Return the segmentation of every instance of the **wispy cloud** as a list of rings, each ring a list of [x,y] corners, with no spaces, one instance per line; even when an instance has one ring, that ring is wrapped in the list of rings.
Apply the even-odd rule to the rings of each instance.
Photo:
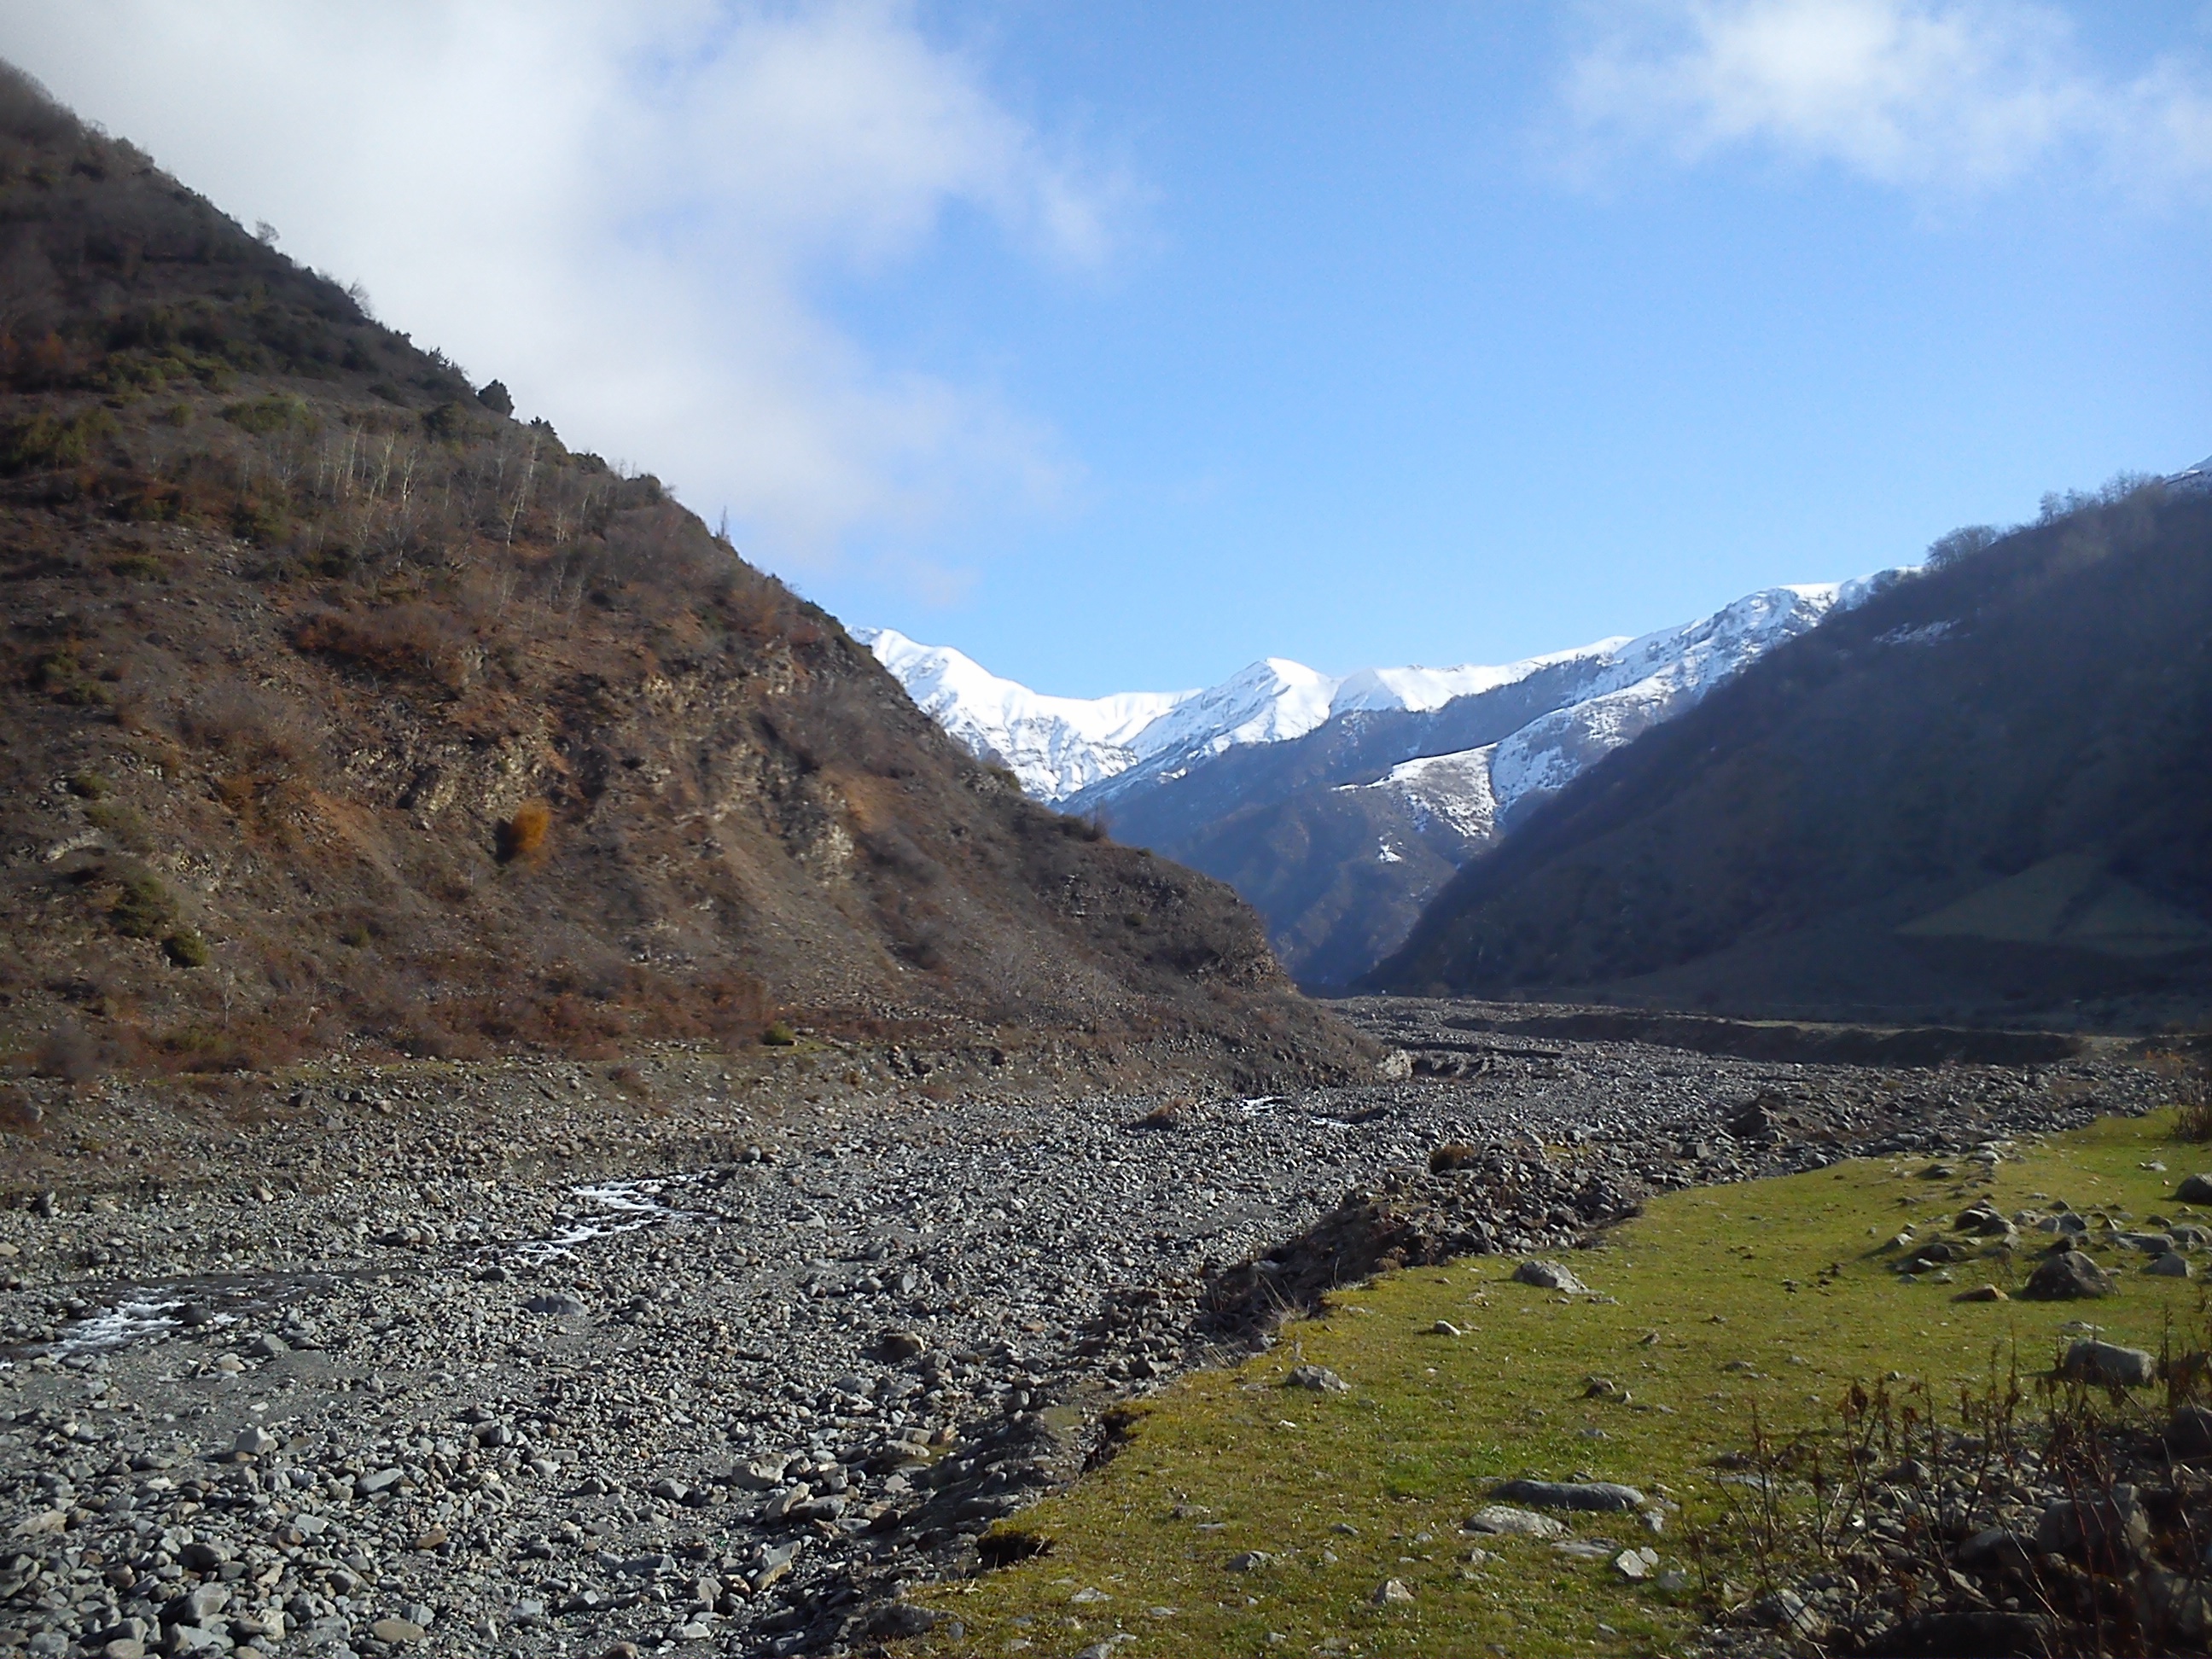
[[[981,64],[928,37],[898,0],[715,3],[709,0],[398,0],[379,6],[299,6],[284,0],[79,0],[61,7],[0,2],[0,50],[246,221],[274,222],[294,256],[368,286],[380,314],[485,375],[497,374],[571,438],[660,472],[710,516],[726,507],[757,548],[788,567],[832,559],[854,537],[873,546],[981,517],[1050,507],[1076,472],[1048,426],[980,386],[888,363],[837,321],[821,298],[828,282],[869,281],[926,247],[956,208],[988,217],[1024,258],[1081,272],[1111,262],[1130,217],[1133,191],[1112,169],[1087,166],[995,96]]]
[[[1584,9],[1579,44],[1562,87],[1574,168],[1597,176],[1633,151],[1655,149],[1687,165],[1741,149],[1800,162],[1831,163],[1876,183],[1955,197],[2059,177],[2150,200],[2201,196],[2212,185],[2212,81],[2200,64],[2170,56],[2117,77],[2088,67],[2068,13],[2056,6],[2001,0],[1636,0]]]

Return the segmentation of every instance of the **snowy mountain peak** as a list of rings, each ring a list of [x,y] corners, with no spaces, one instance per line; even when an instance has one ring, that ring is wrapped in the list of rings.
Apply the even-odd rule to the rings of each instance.
[[[1270,658],[1251,664],[1218,685],[1194,695],[1164,715],[1143,736],[1139,752],[1146,758],[1171,752],[1213,753],[1236,744],[1280,741],[1303,735],[1327,720],[1339,681],[1289,659]]]
[[[1026,792],[1047,800],[1061,799],[1126,769],[1139,758],[1136,739],[1178,704],[1201,694],[1194,691],[1124,693],[1090,700],[1048,696],[993,674],[953,647],[923,645],[890,629],[854,629],[852,634],[900,681],[915,702],[971,753],[1013,770]]]
[[[854,630],[916,702],[973,753],[1012,768],[1031,794],[1055,802],[1110,782],[1106,797],[1173,780],[1231,747],[1294,740],[1347,714],[1399,711],[1424,714],[1523,681],[1541,670],[1567,667],[1556,706],[1493,746],[1431,758],[1450,763],[1384,781],[1409,796],[1437,789],[1432,809],[1453,822],[1506,817],[1522,801],[1556,789],[1612,749],[1687,708],[1768,650],[1908,573],[1891,570],[1854,581],[1775,586],[1747,595],[1710,616],[1635,638],[1616,637],[1502,665],[1371,668],[1334,678],[1285,658],[1265,658],[1206,690],[1083,699],[1050,696],[992,674],[955,648],[921,645],[891,629]]]

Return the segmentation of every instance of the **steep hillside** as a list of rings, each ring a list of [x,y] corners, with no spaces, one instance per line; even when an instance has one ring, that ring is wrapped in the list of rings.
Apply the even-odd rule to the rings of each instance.
[[[1456,878],[1374,981],[1390,988],[1607,995],[1761,1012],[2016,1015],[2124,1023],[2203,1017],[2212,971],[2212,497],[2189,475],[2054,507],[2043,520],[1900,584],[1766,657],[1696,710],[1613,755],[1530,816],[1507,843]]]
[[[1044,1030],[1108,1054],[1154,1038],[1251,1076],[1358,1064],[1359,1045],[1290,992],[1253,916],[1230,890],[1035,804],[950,742],[833,619],[748,566],[646,476],[625,476],[508,415],[508,398],[370,319],[346,291],[259,244],[126,144],[88,131],[12,72],[0,82],[0,588],[7,609],[0,657],[0,1008],[10,1059],[77,1073],[109,1063],[231,1067],[344,1046],[461,1055],[526,1045],[599,1053],[656,1036],[752,1040],[772,1016],[893,1036],[919,1023],[1014,1045]]]

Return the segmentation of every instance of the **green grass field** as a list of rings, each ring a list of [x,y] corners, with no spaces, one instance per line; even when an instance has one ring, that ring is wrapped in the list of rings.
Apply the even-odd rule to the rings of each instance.
[[[1828,1426],[1849,1385],[1898,1374],[1952,1401],[2017,1360],[2022,1374],[2046,1370],[2069,1322],[2093,1321],[2112,1339],[2158,1349],[2166,1328],[2202,1327],[2198,1285],[2143,1274],[2142,1256],[2106,1245],[2092,1250],[2123,1282],[2116,1296],[2090,1303],[1955,1302],[1962,1290],[2022,1281],[2050,1236],[2024,1231],[2017,1256],[1960,1264],[1952,1284],[1900,1281],[1887,1241],[1910,1222],[1924,1239],[1973,1198],[1989,1195],[2008,1214],[2062,1200],[2095,1220],[2206,1219],[2170,1198],[2182,1175],[2212,1166],[2212,1150],[2175,1143],[2171,1114],[2025,1143],[1994,1170],[1960,1161],[1954,1178],[1929,1178],[1926,1158],[1853,1162],[1802,1176],[1664,1195],[1598,1249],[1565,1258],[1600,1298],[1569,1298],[1510,1281],[1515,1258],[1488,1257],[1397,1273],[1334,1297],[1327,1316],[1285,1327],[1275,1348],[1236,1369],[1188,1375],[1143,1407],[1128,1443],[1097,1473],[1005,1524],[1049,1541],[1043,1553],[975,1578],[916,1594],[945,1617],[912,1653],[1065,1654],[1112,1639],[1115,1656],[1636,1653],[1673,1648],[1698,1621],[1692,1592],[1627,1583],[1606,1560],[1576,1560],[1537,1540],[1469,1537],[1461,1525],[1497,1481],[1522,1475],[1620,1480],[1683,1505],[1656,1538],[1633,1516],[1573,1516],[1577,1536],[1656,1547],[1661,1568],[1685,1567],[1684,1522],[1711,1524],[1727,1493],[1712,1459],[1750,1444],[1754,1411],[1771,1433]],[[1352,1386],[1342,1395],[1283,1387],[1284,1374],[1302,1362],[1329,1367]],[[1394,1578],[1412,1592],[1411,1603],[1376,1605],[1377,1588]],[[1593,1376],[1610,1380],[1627,1400],[1586,1398]],[[1232,1569],[1248,1551],[1267,1560]]]

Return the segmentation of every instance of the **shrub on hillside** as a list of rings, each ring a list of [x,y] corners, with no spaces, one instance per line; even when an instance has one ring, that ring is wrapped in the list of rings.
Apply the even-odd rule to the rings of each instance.
[[[424,605],[408,604],[371,613],[327,611],[308,617],[294,630],[293,642],[299,650],[338,658],[387,678],[415,679],[458,691],[467,683],[472,665],[472,643],[450,616]]]
[[[497,855],[502,863],[537,857],[543,852],[549,836],[551,821],[550,807],[543,800],[534,799],[524,802],[509,818],[501,821],[496,827]]]
[[[11,423],[0,438],[0,471],[10,474],[77,467],[88,463],[96,443],[117,432],[116,422],[106,410],[96,407],[64,416],[46,410]]]

